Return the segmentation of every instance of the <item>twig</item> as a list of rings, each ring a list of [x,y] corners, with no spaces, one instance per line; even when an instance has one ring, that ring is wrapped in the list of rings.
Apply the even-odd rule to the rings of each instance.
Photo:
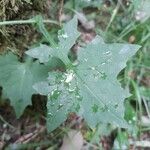
[[[64,1],[65,0],[59,0],[60,6],[59,5],[58,17],[59,23],[61,26],[61,17],[63,9]]]
[[[6,18],[6,13],[5,15],[6,9],[5,0],[2,0],[3,4],[3,11],[2,9],[3,16],[4,21]]]
[[[0,115],[0,120],[6,124],[13,129],[17,129],[15,127],[10,124]]]
[[[46,129],[44,126],[41,126],[40,128],[36,130],[32,133],[29,133],[20,137],[16,142],[15,140],[15,144],[22,144],[20,143],[25,144],[26,144],[32,140],[34,140],[39,134],[44,132]]]

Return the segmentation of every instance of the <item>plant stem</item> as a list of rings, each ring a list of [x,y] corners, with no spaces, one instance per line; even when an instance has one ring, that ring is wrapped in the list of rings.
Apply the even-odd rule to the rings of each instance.
[[[36,23],[38,22],[34,19],[30,19],[26,20],[18,20],[6,21],[0,22],[0,26],[8,25],[12,25],[23,24],[29,24]],[[56,21],[50,20],[43,20],[43,23],[49,23],[58,25],[60,24]]]

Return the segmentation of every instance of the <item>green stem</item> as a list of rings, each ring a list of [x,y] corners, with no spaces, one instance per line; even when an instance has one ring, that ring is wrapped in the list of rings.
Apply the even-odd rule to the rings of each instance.
[[[141,123],[142,109],[142,105],[141,96],[137,85],[135,81],[133,80],[131,80],[132,85],[134,89],[135,95],[137,99],[139,111],[139,114],[136,114],[139,115],[140,121],[139,128],[139,132],[141,135]],[[138,110],[137,109],[137,111],[138,111]],[[137,117],[138,117],[139,116],[137,116]]]
[[[41,16],[37,16],[35,20],[40,31],[44,36],[49,43],[50,43],[53,48],[56,48],[57,46],[56,42],[55,42],[45,27],[44,21]]]
[[[11,25],[24,24],[29,24],[36,23],[38,22],[34,19],[29,19],[27,20],[18,20],[6,21],[0,22],[0,26]],[[58,25],[60,24],[56,21],[50,20],[43,20],[43,23],[49,23]]]

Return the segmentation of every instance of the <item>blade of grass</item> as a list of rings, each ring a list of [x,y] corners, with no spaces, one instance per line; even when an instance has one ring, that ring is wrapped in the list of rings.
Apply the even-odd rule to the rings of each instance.
[[[111,25],[116,16],[118,11],[120,7],[120,2],[118,0],[118,2],[115,9],[114,9],[109,22],[105,30],[105,32],[107,32]]]

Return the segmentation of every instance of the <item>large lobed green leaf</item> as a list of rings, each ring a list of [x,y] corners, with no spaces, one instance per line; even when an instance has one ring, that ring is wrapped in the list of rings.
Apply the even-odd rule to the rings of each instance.
[[[117,79],[117,76],[119,73],[126,65],[127,60],[136,53],[140,46],[136,45],[126,44],[116,44],[118,43],[110,44],[106,44],[101,37],[97,36],[93,41],[84,48],[79,49],[78,58],[79,63],[78,66],[70,68],[64,74],[67,74],[66,80],[61,80],[61,82],[57,82],[53,85],[48,78],[48,84],[44,83],[47,87],[45,91],[41,90],[37,83],[34,87],[38,93],[49,93],[49,97],[47,106],[48,110],[47,121],[47,125],[50,132],[57,127],[67,118],[67,113],[76,111],[80,115],[84,117],[88,124],[92,127],[94,127],[101,122],[106,123],[112,123],[118,126],[123,127],[127,127],[127,124],[124,119],[124,99],[130,95],[127,89],[123,89]],[[60,47],[51,55],[59,58],[66,63],[68,58],[68,51],[74,43],[77,38],[79,34],[77,30],[77,18],[75,18],[68,23],[62,31],[65,33],[61,34],[66,38],[59,37],[61,47]],[[54,100],[52,94],[55,90],[60,93],[58,97]],[[74,92],[70,93],[68,88],[66,88],[66,85],[73,86]],[[74,36],[74,39],[70,39],[72,35],[68,32],[72,32]],[[63,104],[60,110],[56,109],[63,103]],[[69,39],[65,41],[68,35],[70,35]],[[63,87],[61,91],[59,87]],[[51,78],[51,71],[49,75]],[[72,25],[74,29],[73,31]],[[52,88],[49,87],[52,86]]]

